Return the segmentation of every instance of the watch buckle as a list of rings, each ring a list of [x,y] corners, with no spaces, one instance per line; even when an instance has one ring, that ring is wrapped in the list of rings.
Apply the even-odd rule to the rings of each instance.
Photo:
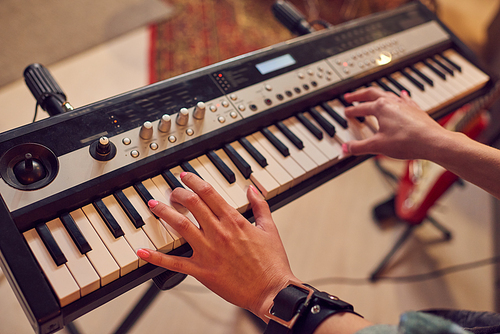
[[[267,312],[266,311],[265,317],[278,323],[286,328],[291,329],[294,325],[298,319],[301,313],[300,312],[301,309],[299,308],[297,313],[288,321],[282,319],[278,317],[271,312],[274,306],[274,301]],[[300,289],[307,291],[308,293],[306,300],[302,306],[307,307],[315,291],[311,288],[303,284],[292,281],[289,281],[285,287],[294,286]]]

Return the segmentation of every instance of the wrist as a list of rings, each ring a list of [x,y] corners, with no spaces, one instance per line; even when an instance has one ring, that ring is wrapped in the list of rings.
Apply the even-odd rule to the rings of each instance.
[[[265,322],[268,323],[269,319],[265,316],[272,305],[277,294],[287,286],[289,281],[293,281],[299,283],[303,282],[294,276],[292,275],[290,276],[285,276],[268,287],[263,293],[262,302],[261,300],[260,306],[256,308],[256,312],[254,311],[255,314]]]

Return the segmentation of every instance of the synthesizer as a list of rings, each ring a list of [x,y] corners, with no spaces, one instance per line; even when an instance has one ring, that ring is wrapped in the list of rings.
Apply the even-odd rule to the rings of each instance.
[[[146,203],[152,198],[167,202],[172,189],[183,186],[179,176],[182,171],[194,172],[213,185],[227,201],[247,218],[253,219],[244,191],[253,183],[275,210],[368,158],[343,155],[341,144],[349,140],[367,138],[379,129],[376,120],[370,117],[346,119],[344,93],[372,85],[397,94],[406,89],[421,108],[437,119],[486,93],[492,85],[492,80],[479,66],[472,52],[423,5],[412,3],[393,10],[355,20],[225,61],[92,104],[0,134],[0,264],[35,332],[44,334],[58,331],[70,322],[151,278],[165,289],[179,283],[185,276],[143,262],[135,254],[136,249],[146,247],[181,256],[190,256],[190,247],[176,231],[150,213]],[[191,214],[178,208],[195,222]]]

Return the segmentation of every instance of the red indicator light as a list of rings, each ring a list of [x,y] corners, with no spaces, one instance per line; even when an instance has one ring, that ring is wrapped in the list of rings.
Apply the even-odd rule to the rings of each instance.
[[[346,67],[348,66],[348,63],[347,62],[343,62],[343,66]]]

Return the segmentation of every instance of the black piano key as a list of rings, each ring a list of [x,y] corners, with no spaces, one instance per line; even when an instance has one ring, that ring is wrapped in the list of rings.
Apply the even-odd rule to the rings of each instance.
[[[425,91],[425,86],[413,76],[407,72],[410,70],[406,69],[405,69],[400,72],[408,79],[408,80],[420,90],[423,91]]]
[[[142,218],[135,208],[130,202],[123,192],[120,190],[116,192],[115,191],[114,196],[135,227],[138,228],[142,227],[145,224]]]
[[[257,162],[262,168],[265,168],[268,164],[266,158],[250,143],[245,137],[242,138],[238,140],[239,142],[245,149]]]
[[[341,125],[344,129],[347,129],[348,127],[348,123],[346,119],[345,119],[334,110],[327,102],[323,102],[321,105],[321,106],[328,114],[334,118],[337,123]]]
[[[196,175],[202,179],[203,179],[190,163],[186,161],[180,164],[181,167],[184,171],[192,173]]]
[[[336,133],[336,130],[334,125],[333,125],[327,120],[314,108],[310,108],[309,111],[310,114],[314,119],[323,129],[330,137],[334,137]]]
[[[241,173],[246,179],[250,178],[252,171],[251,167],[240,155],[233,147],[228,144],[226,144],[223,148],[224,151],[235,165]]]
[[[120,226],[103,202],[100,199],[95,201],[94,200],[93,204],[108,228],[111,232],[114,237],[118,238],[124,235],[124,233]]]
[[[323,138],[323,132],[314,125],[308,118],[303,115],[303,113],[300,113],[296,115],[297,119],[312,133],[318,140],[322,140]]]
[[[462,72],[462,70],[461,66],[460,66],[444,55],[442,53],[440,56],[456,69],[460,72]]]
[[[73,241],[79,250],[81,254],[85,254],[93,249],[92,248],[84,236],[72,217],[68,212],[60,216],[61,221],[65,227]]]
[[[448,66],[442,62],[434,56],[432,58],[433,61],[448,73],[453,76],[454,76],[454,71]]]
[[[277,128],[296,146],[299,150],[301,150],[305,147],[301,139],[294,134],[287,126],[280,121],[276,123]]]
[[[426,82],[431,86],[434,86],[434,84],[433,80],[429,78],[415,67],[416,66],[412,65],[410,67],[413,72],[415,73]]]
[[[169,170],[166,170],[161,173],[163,177],[166,181],[172,190],[176,188],[184,188],[184,187],[181,183]]]
[[[151,195],[147,189],[141,182],[134,184],[134,188],[140,196],[144,203],[148,206],[148,202],[151,200],[154,200],[153,196]],[[154,217],[158,219],[159,217],[153,213]]]
[[[57,266],[62,265],[68,261],[65,256],[55,240],[46,224],[41,224],[35,227],[45,246],[46,247]]]
[[[390,82],[401,91],[406,91],[411,98],[411,93],[409,89],[401,84],[396,80],[390,76],[387,76],[387,80]]]
[[[377,79],[376,82],[381,88],[388,92],[391,92],[398,96],[400,96],[401,95],[389,87],[386,83],[379,79]]]
[[[290,155],[288,147],[284,144],[277,138],[272,133],[269,129],[265,128],[261,130],[262,133],[273,145],[284,157],[286,157]]]
[[[446,80],[446,75],[437,68],[427,60],[424,60],[423,63],[429,68],[437,75],[441,78],[441,79]]]
[[[227,181],[231,184],[235,182],[235,175],[234,173],[222,160],[214,151],[209,151],[206,155],[221,173]]]

